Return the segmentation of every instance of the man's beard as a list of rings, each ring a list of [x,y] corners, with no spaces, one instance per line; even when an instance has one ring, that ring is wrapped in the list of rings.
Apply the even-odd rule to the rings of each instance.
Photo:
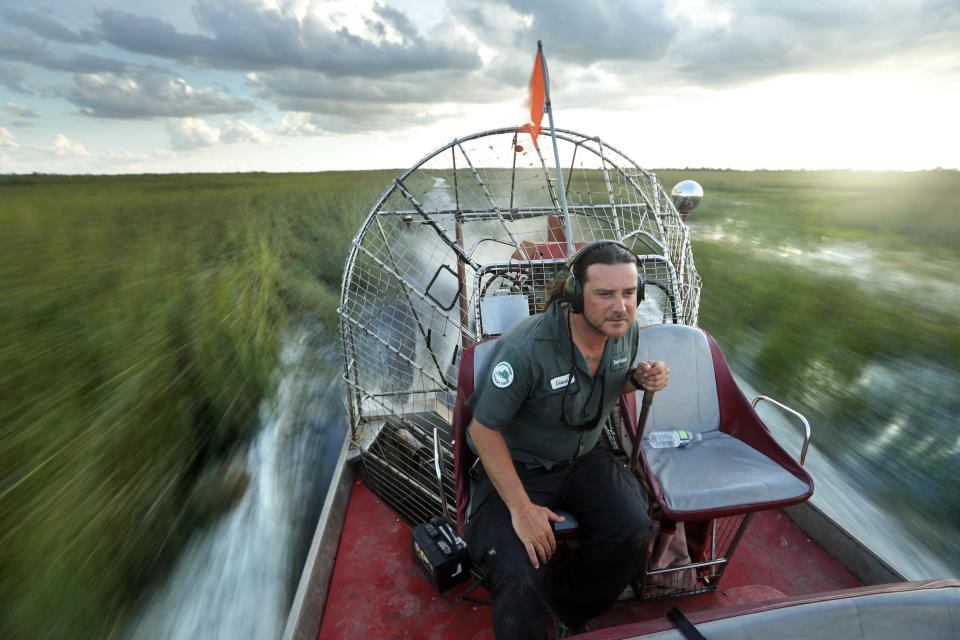
[[[582,317],[585,323],[594,331],[603,336],[608,338],[612,337],[609,333],[602,328],[603,322],[621,320],[629,323],[630,319],[628,314],[624,314],[622,317],[612,318],[604,318],[599,326],[593,323],[587,315],[586,311],[584,310]]]

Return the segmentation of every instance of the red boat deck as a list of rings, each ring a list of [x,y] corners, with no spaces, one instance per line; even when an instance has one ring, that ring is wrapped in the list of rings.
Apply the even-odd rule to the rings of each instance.
[[[459,596],[470,586],[470,580],[438,596],[412,560],[409,527],[373,495],[359,479],[354,481],[319,639],[361,638],[448,639],[493,640],[490,606],[462,600]],[[617,603],[609,613],[590,622],[594,630],[659,618],[675,605],[685,613],[860,586],[859,582],[813,542],[778,510],[755,514],[716,591],[699,595]],[[478,597],[489,597],[481,587],[473,593]]]

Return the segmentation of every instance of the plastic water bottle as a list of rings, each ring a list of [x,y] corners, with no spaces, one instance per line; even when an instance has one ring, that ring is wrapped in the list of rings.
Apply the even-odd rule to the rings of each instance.
[[[655,431],[650,433],[648,438],[651,448],[669,448],[686,447],[693,443],[698,442],[702,439],[702,435],[688,430],[681,429],[669,431]]]

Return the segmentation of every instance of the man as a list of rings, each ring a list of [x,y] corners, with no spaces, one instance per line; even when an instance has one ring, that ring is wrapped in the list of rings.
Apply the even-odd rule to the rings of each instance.
[[[560,638],[585,629],[587,620],[606,611],[629,581],[650,527],[646,497],[633,475],[600,443],[603,424],[621,394],[643,387],[655,392],[666,386],[669,372],[664,362],[644,363],[630,370],[638,342],[635,312],[642,289],[635,255],[619,242],[603,241],[588,244],[568,263],[573,275],[551,292],[548,310],[514,325],[497,342],[491,357],[491,374],[477,382],[469,435],[482,463],[465,535],[473,557],[489,566],[493,583],[494,630],[497,638],[546,638],[545,612],[553,613]],[[561,506],[577,518],[579,550],[562,569],[549,562],[557,547],[552,526],[564,519],[553,510]]]

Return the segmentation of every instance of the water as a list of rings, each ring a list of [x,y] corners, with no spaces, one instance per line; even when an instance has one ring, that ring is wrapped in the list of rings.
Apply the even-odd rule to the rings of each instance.
[[[829,282],[841,282],[857,301],[856,292],[867,292],[872,298],[869,317],[857,314],[856,304],[833,295],[828,310],[800,292],[777,299],[782,304],[796,305],[799,321],[774,323],[780,334],[770,336],[739,322],[721,329],[728,339],[735,336],[741,343],[733,358],[737,372],[765,390],[778,387],[814,423],[814,441],[831,466],[823,472],[850,484],[829,501],[843,506],[838,519],[849,519],[853,535],[903,528],[902,536],[880,543],[903,574],[920,578],[960,574],[960,496],[954,489],[960,476],[960,375],[948,346],[955,343],[960,315],[960,261],[929,258],[911,250],[882,251],[854,241],[801,244],[760,242],[743,219],[727,227],[724,223],[695,230],[698,236],[715,240],[757,260],[727,278],[742,287],[768,287],[771,283],[761,271],[765,265],[779,263],[802,268],[803,278],[829,288]],[[759,357],[772,349],[805,364],[789,380],[777,378],[778,370],[758,364]],[[913,555],[921,547],[938,559],[939,567]],[[774,304],[757,310],[759,315],[779,312]],[[859,324],[841,322],[844,315],[859,318]],[[790,289],[789,275],[781,286]]]
[[[910,526],[891,517],[872,490],[850,475],[847,469],[833,462],[817,444],[817,428],[814,424],[812,440],[804,465],[814,479],[815,492],[810,501],[822,511],[843,527],[902,575],[912,580],[955,577],[958,571],[928,548],[930,531],[922,527]],[[757,411],[786,451],[799,459],[803,439],[800,424],[762,402]],[[738,382],[749,399],[760,394],[743,380],[738,378]]]
[[[345,409],[345,389],[340,376],[341,353],[338,341],[317,330],[304,330],[284,342],[275,398],[260,408],[261,430],[250,446],[244,465],[251,482],[242,499],[225,516],[193,536],[164,582],[144,596],[126,636],[132,640],[242,639],[269,640],[282,634],[316,523],[349,424]],[[405,349],[415,341],[406,301],[394,300],[370,313],[372,330],[384,341]],[[392,351],[376,344],[385,367],[393,373],[389,383],[405,390],[413,383],[413,369]],[[418,308],[419,316],[433,331],[433,350],[452,353],[457,334],[446,335],[443,322],[434,318],[430,308]],[[439,178],[424,202],[427,208],[452,206],[452,190]],[[456,285],[440,280],[430,291],[443,300],[456,294]],[[402,259],[413,264],[423,261],[412,244],[404,249]],[[325,362],[333,372],[319,373],[313,363]],[[420,268],[419,277],[429,279],[434,273]],[[456,380],[453,366],[447,375]]]
[[[260,408],[261,430],[250,446],[244,465],[251,481],[242,499],[225,515],[192,538],[164,583],[146,596],[127,635],[134,640],[173,639],[235,640],[244,638],[267,640],[281,635],[314,528],[348,423],[344,407],[344,388],[337,375],[317,371],[316,361],[339,365],[339,348],[318,332],[303,331],[285,341],[275,398]]]
[[[685,447],[700,441],[703,435],[695,433],[685,430],[676,430],[672,431],[655,431],[651,432],[646,436],[652,448],[668,448]]]

